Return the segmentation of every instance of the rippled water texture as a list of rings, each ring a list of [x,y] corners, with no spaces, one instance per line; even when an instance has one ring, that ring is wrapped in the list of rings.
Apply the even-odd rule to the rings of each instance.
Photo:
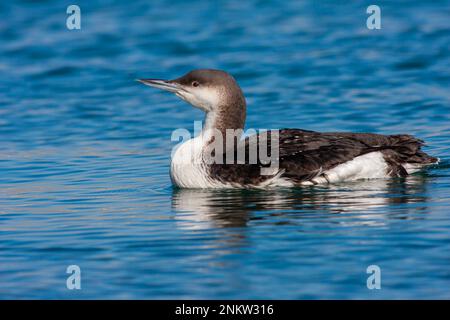
[[[55,1],[1,1],[0,11],[0,298],[277,298],[292,299],[311,298],[450,298],[450,57],[450,1],[374,1],[382,8],[382,30],[366,29],[366,1],[141,1],[75,1],[81,8],[81,30],[66,29],[66,3]],[[150,89],[134,81],[138,77],[174,78],[193,68],[226,69],[236,77],[248,98],[248,128],[294,127],[324,131],[357,131],[413,134],[427,141],[426,151],[442,159],[442,164],[405,180],[373,181],[289,190],[231,191],[173,190],[168,173],[172,131],[177,128],[193,129],[193,121],[202,119],[202,114],[171,95]],[[81,268],[82,290],[66,289],[66,267],[73,264]],[[366,268],[373,263],[381,268],[382,290],[368,290]]]

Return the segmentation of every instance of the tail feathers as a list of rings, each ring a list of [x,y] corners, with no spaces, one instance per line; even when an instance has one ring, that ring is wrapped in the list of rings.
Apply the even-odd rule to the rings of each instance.
[[[394,136],[390,136],[392,139],[392,144],[390,148],[386,150],[383,150],[384,157],[390,168],[390,175],[393,176],[402,177],[418,171],[425,166],[435,164],[439,162],[438,158],[429,155],[422,151],[421,147],[425,144],[423,140],[418,139],[410,135],[398,135]]]
[[[439,159],[435,157],[431,156],[420,150],[418,152],[407,160],[407,163],[413,164],[424,165],[428,165],[435,164],[439,162]]]

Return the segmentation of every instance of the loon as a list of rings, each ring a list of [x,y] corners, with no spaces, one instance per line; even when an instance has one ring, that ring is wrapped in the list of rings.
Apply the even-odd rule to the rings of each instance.
[[[197,69],[189,72],[183,76],[172,80],[150,79],[137,79],[143,84],[174,93],[178,97],[205,112],[205,119],[200,135],[182,143],[175,151],[172,156],[170,171],[171,180],[174,185],[181,188],[246,188],[291,187],[307,185],[327,184],[365,179],[379,179],[393,177],[403,177],[418,171],[426,166],[438,163],[439,159],[428,155],[422,151],[423,141],[407,134],[385,135],[369,133],[334,132],[320,132],[298,129],[281,129],[276,132],[278,150],[273,168],[269,170],[267,161],[263,161],[258,153],[256,161],[249,161],[251,150],[259,150],[260,144],[254,149],[254,144],[264,141],[271,147],[270,137],[276,136],[270,132],[263,136],[261,132],[246,137],[242,136],[246,115],[246,102],[243,92],[234,78],[225,71],[210,69]],[[212,156],[216,159],[225,158],[225,154],[231,150],[234,160],[240,148],[216,139],[217,133],[226,136],[230,129],[237,133],[234,142],[241,141],[246,156],[244,161],[206,161]],[[215,142],[222,147],[211,151],[211,145]]]

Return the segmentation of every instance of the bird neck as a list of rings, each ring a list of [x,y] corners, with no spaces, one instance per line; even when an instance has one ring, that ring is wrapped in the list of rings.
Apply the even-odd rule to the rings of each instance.
[[[244,128],[246,115],[246,111],[245,100],[243,102],[230,105],[221,106],[213,108],[213,110],[206,113],[202,133],[204,137],[210,136],[216,134],[221,134],[224,140],[225,140],[227,132],[233,133],[229,131],[242,132]]]
[[[201,135],[202,145],[202,154],[209,159],[214,159],[214,161],[222,161],[221,154],[224,155],[227,150],[235,150],[235,149],[242,137],[245,121],[245,105],[238,108],[222,107],[216,108],[206,113],[204,124]]]

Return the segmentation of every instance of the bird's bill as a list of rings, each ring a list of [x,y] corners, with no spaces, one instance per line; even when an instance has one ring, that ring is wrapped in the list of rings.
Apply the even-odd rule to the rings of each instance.
[[[177,93],[184,89],[178,83],[171,81],[167,80],[155,79],[138,79],[136,80],[146,85],[170,92]]]

